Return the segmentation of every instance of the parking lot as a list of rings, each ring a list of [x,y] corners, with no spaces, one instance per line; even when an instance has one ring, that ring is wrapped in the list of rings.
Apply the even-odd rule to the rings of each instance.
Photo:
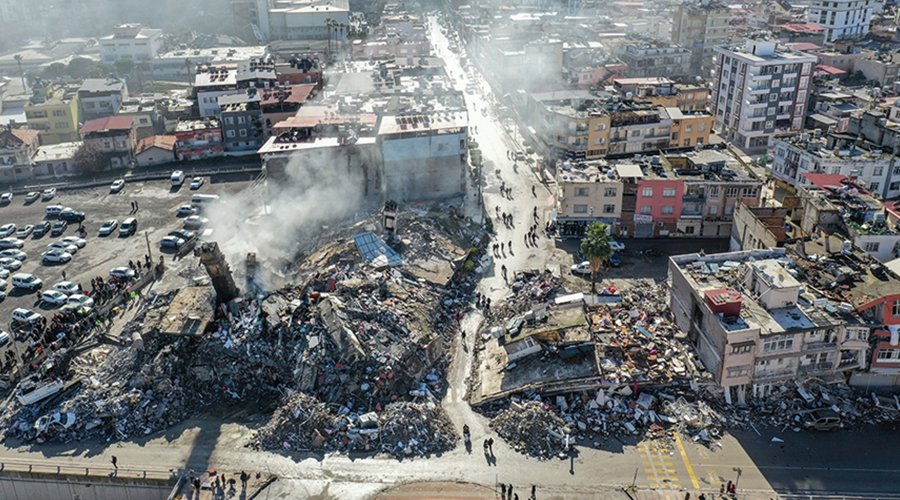
[[[168,180],[129,183],[118,193],[113,194],[108,187],[70,191],[59,190],[52,200],[26,203],[23,196],[15,196],[11,203],[0,206],[0,225],[11,223],[20,228],[29,224],[34,225],[44,220],[47,205],[61,205],[85,213],[86,246],[75,253],[71,261],[64,264],[42,264],[41,253],[47,250],[47,246],[65,236],[77,236],[78,223],[71,223],[61,237],[48,234],[39,237],[30,234],[24,241],[22,249],[27,255],[20,269],[10,273],[32,273],[43,281],[43,289],[48,291],[56,282],[67,280],[80,284],[89,290],[91,279],[100,276],[106,278],[111,268],[128,265],[129,260],[143,260],[149,251],[155,263],[161,255],[159,241],[170,231],[182,228],[183,218],[176,217],[176,207],[191,203],[191,196],[196,193],[226,195],[234,193],[247,186],[248,178],[224,175],[211,179],[207,177],[203,186],[195,191],[189,188],[190,178],[178,189],[173,188]],[[0,329],[8,330],[12,310],[18,307],[30,308],[49,317],[55,307],[37,304],[41,291],[31,292],[13,288],[11,278],[7,278],[6,297],[0,304]],[[128,217],[135,217],[138,222],[137,233],[127,237],[120,237],[117,229],[108,236],[100,237],[97,232],[105,220],[117,219],[120,225]],[[170,252],[166,254],[167,270],[176,272],[194,259],[175,263]],[[132,202],[137,202],[138,210],[132,215]]]

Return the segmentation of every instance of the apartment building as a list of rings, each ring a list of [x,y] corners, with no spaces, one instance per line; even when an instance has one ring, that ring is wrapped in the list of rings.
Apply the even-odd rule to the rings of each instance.
[[[708,144],[710,134],[713,128],[714,119],[711,114],[702,111],[690,112],[685,112],[677,108],[662,108],[672,122],[670,132],[669,149],[687,148],[691,148]]]
[[[323,40],[330,39],[346,40],[350,25],[350,17],[349,0],[256,0],[256,8],[251,12],[255,17],[248,21],[258,26],[258,32],[263,41],[282,40]]]
[[[114,115],[119,111],[122,104],[128,97],[128,90],[124,81],[112,77],[104,79],[85,79],[78,91],[78,99],[81,112],[81,120],[86,121]]]
[[[815,56],[781,48],[775,40],[749,39],[744,46],[721,47],[716,49],[718,56],[715,72],[711,108],[715,117],[715,126],[720,135],[740,148],[749,151],[764,151],[773,135],[779,133],[802,130],[811,86],[812,71],[816,61]]]
[[[673,121],[666,113],[664,109],[651,106],[624,103],[620,106],[615,106],[608,112],[610,116],[609,155],[623,155],[648,152],[656,152],[669,148]]]
[[[628,66],[627,72],[628,76],[633,78],[644,77],[674,76],[685,76],[691,74],[691,51],[680,46],[667,44],[657,41],[637,41],[626,43],[618,54],[619,58]]]
[[[219,98],[224,96],[240,94],[237,82],[237,65],[231,65],[199,66],[194,76],[193,93],[200,117],[219,117],[220,111]]]
[[[0,129],[0,180],[13,182],[32,177],[33,160],[39,147],[39,131],[30,129],[19,129],[6,126]]]
[[[80,140],[78,130],[80,115],[77,86],[53,85],[42,82],[36,82],[33,86],[34,94],[24,106],[25,116],[29,127],[40,132],[40,140],[42,145],[51,145]]]
[[[671,257],[669,263],[670,303],[677,325],[686,332],[700,359],[722,390],[727,403],[745,404],[749,398],[763,398],[791,380],[801,377],[816,377],[826,380],[843,380],[843,372],[865,368],[870,328],[850,303],[820,294],[817,287],[804,285],[804,275],[796,260],[792,260],[784,248],[723,253],[711,255],[691,254]]]
[[[810,184],[808,174],[826,174],[839,175],[854,179],[866,189],[884,199],[888,199],[900,196],[900,165],[892,166],[891,155],[886,153],[880,148],[855,141],[849,138],[831,134],[817,134],[802,133],[778,138],[773,141],[774,154],[768,167],[775,177],[793,186],[806,186]]]
[[[200,120],[180,120],[175,129],[175,156],[177,160],[193,160],[217,157],[222,155],[224,151],[220,122],[212,117]]]
[[[672,27],[672,42],[686,48],[691,52],[690,67],[692,74],[699,74],[708,75],[714,66],[715,47],[726,45],[729,39],[729,27],[730,9],[723,3],[715,1],[702,0],[697,2],[688,1],[676,6],[674,12]]]
[[[869,33],[869,29],[876,7],[880,7],[880,2],[876,0],[815,0],[809,7],[806,19],[810,22],[824,27],[826,31],[825,40],[831,42],[844,39],[857,39],[865,37]]]
[[[234,153],[245,153],[256,152],[265,141],[263,131],[262,112],[260,106],[260,95],[253,87],[237,94],[231,95],[225,95],[218,98],[224,143],[224,151]]]
[[[88,121],[81,127],[80,132],[84,145],[94,148],[107,156],[109,168],[118,168],[130,165],[133,160],[133,153],[136,141],[136,136],[132,116],[109,116]]]
[[[162,30],[147,28],[139,24],[123,24],[116,27],[112,34],[99,39],[101,61],[110,64],[120,61],[143,62],[153,59],[160,53],[163,45]]]
[[[629,97],[637,103],[645,103],[668,108],[677,108],[685,112],[706,111],[709,103],[709,89],[702,85],[678,84],[666,77],[651,77],[649,78],[616,78],[612,80],[614,87],[621,96]]]
[[[610,234],[615,234],[622,215],[623,183],[604,160],[592,162],[579,163],[565,162],[557,171],[557,192],[556,219],[559,235],[563,238],[582,237],[589,225],[598,220],[610,226]]]

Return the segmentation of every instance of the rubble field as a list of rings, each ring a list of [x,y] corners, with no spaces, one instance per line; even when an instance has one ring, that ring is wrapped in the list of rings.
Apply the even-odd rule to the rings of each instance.
[[[260,449],[300,451],[324,450],[384,452],[398,457],[438,453],[454,447],[458,437],[438,402],[445,388],[444,372],[448,363],[445,348],[452,340],[474,284],[474,277],[463,269],[481,242],[482,230],[451,214],[403,212],[394,248],[405,262],[435,261],[425,272],[417,266],[385,265],[384,258],[363,254],[353,237],[376,226],[371,221],[334,231],[329,240],[296,264],[297,283],[283,288],[216,305],[207,287],[187,287],[171,293],[147,298],[124,333],[122,345],[76,346],[80,352],[54,353],[41,373],[66,379],[69,387],[54,396],[32,404],[22,404],[14,398],[0,416],[4,437],[38,441],[66,442],[90,439],[118,440],[156,433],[201,412],[238,406],[273,413],[271,419],[251,439],[250,445]]]

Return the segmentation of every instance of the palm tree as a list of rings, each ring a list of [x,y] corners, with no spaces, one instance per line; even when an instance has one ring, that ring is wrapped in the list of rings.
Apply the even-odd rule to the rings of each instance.
[[[193,64],[191,58],[186,58],[185,63],[187,78],[191,91],[193,90],[193,86],[194,80],[191,70],[192,64]]]
[[[23,72],[22,62],[23,58],[21,54],[15,54],[14,58],[17,64],[20,75],[22,82],[23,88],[23,92],[27,92],[27,88],[24,71]]]
[[[587,257],[590,263],[591,271],[591,291],[592,295],[596,295],[596,276],[605,262],[609,259],[612,254],[612,250],[609,243],[608,227],[604,224],[600,222],[594,222],[589,228],[582,240],[580,246],[581,253]]]

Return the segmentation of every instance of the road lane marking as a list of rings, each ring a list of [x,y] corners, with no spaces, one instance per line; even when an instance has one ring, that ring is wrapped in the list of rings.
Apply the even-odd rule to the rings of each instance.
[[[687,472],[691,480],[692,485],[696,489],[700,488],[699,482],[695,474],[688,458],[680,437],[680,435],[677,431],[675,434],[675,442],[684,463]]]

